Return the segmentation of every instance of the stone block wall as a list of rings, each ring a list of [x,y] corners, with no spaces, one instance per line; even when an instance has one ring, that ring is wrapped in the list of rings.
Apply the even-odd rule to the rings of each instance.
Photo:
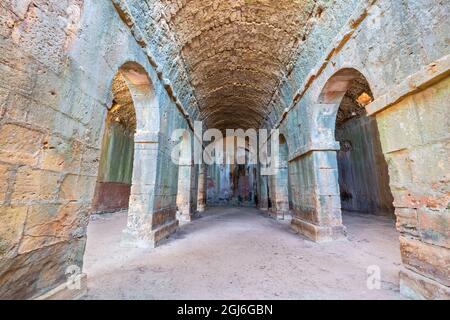
[[[197,204],[197,211],[201,213],[205,211],[207,202],[207,173],[206,166],[207,165],[203,164],[198,166],[198,183]]]
[[[337,155],[339,175],[339,184],[341,199],[341,206],[343,211],[390,216],[393,216],[394,211],[392,194],[389,188],[389,177],[387,164],[382,151],[377,123],[374,117],[366,116],[362,116],[358,118],[349,120],[338,129],[336,129],[336,138],[340,143],[341,148]]]
[[[105,132],[102,145],[96,189],[92,207],[92,211],[97,213],[116,212],[121,210],[128,209],[132,182],[134,150],[134,130],[124,128],[123,125],[117,123],[108,116],[106,122]],[[134,106],[130,106],[134,110]]]
[[[400,248],[405,269],[401,275],[401,292],[411,298],[450,298],[450,148],[450,115],[449,111],[450,91],[450,76],[443,80],[418,93],[405,98],[384,111],[375,115],[379,124],[382,144],[389,166],[391,179],[391,187],[395,200],[397,227],[400,232]],[[416,286],[419,281],[427,285]]]
[[[346,229],[342,225],[340,197],[338,184],[336,155],[336,151],[329,151],[315,150],[304,154],[292,160],[290,164],[291,172],[291,187],[293,191],[292,202],[293,200],[293,214],[292,225],[293,229],[313,240],[319,242],[331,241],[341,239],[346,235]]]
[[[45,1],[5,1],[0,6],[1,15],[0,32],[0,88],[1,95],[0,152],[2,196],[0,202],[0,298],[29,298],[47,291],[66,280],[66,268],[71,265],[81,266],[85,242],[85,229],[88,221],[89,207],[95,185],[94,173],[96,166],[92,161],[93,142],[101,136],[102,124],[88,130],[87,124],[102,119],[106,109],[101,108],[94,114],[91,109],[98,103],[78,88],[70,88],[69,81],[64,80],[67,63],[65,59],[68,48],[73,41],[73,33],[79,26],[83,4],[79,1],[64,1],[52,3]],[[78,98],[70,106],[62,102],[70,96]]]
[[[207,204],[211,206],[255,206],[255,197],[257,197],[256,172],[256,165],[232,165],[228,164],[218,165],[207,165],[207,177],[208,181],[207,188]]]

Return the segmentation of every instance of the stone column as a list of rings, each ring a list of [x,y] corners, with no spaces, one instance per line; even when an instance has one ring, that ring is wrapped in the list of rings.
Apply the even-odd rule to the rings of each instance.
[[[178,226],[174,216],[172,218],[163,212],[155,212],[155,205],[157,196],[155,194],[159,155],[158,133],[141,132],[137,132],[135,136],[135,149],[133,169],[133,178],[131,190],[127,227],[123,233],[122,246],[146,248],[155,247],[159,241],[175,231]]]
[[[207,184],[207,177],[206,166],[205,164],[201,164],[200,166],[199,164],[198,185],[197,206],[197,211],[200,212],[204,212],[206,207],[206,196],[207,198],[206,192]]]
[[[268,211],[268,196],[267,192],[268,186],[268,177],[266,176],[262,176],[259,171],[259,198],[258,203],[259,209],[264,211]]]
[[[297,153],[291,161],[291,165],[298,179],[295,183],[295,191],[293,195],[293,218],[291,224],[294,230],[314,241],[319,242],[326,242],[345,238],[346,234],[346,229],[342,224],[336,155],[336,150],[339,150],[338,144],[334,143],[331,145],[310,145]]]
[[[180,165],[179,168],[178,186],[177,199],[177,205],[178,211],[177,215],[179,220],[184,222],[188,222],[192,220],[191,201],[192,201],[191,196],[191,183],[192,169],[192,165],[188,164],[189,165]]]
[[[270,176],[269,177],[271,180],[271,190],[272,196],[271,198],[272,202],[271,215],[280,220],[284,220],[289,214],[289,196],[288,165],[286,161],[281,161],[276,171],[276,175]]]
[[[409,94],[389,108],[385,108],[389,96],[381,98],[368,107],[369,113],[376,116],[383,151],[388,164],[391,190],[394,197],[394,203],[397,220],[396,226],[400,234],[400,249],[403,265],[400,275],[400,293],[412,299],[450,300],[450,193],[449,182],[450,164],[449,160],[450,152],[448,122],[448,102],[450,98],[450,76],[413,95]],[[412,79],[426,79],[434,74],[425,68],[424,74],[415,75]],[[404,88],[411,88],[409,77],[402,86],[391,92],[400,92]],[[432,66],[435,73],[438,69],[438,63]]]

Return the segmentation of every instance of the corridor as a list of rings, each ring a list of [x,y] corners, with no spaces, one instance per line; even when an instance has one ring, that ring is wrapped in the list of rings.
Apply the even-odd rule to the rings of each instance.
[[[393,299],[450,300],[450,1],[334,0],[0,0],[0,300],[143,299]]]

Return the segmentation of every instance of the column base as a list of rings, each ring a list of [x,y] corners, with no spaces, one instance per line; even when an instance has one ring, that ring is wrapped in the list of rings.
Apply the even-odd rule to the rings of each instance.
[[[194,214],[180,214],[182,215],[178,215],[177,218],[178,219],[180,223],[189,223],[193,221],[194,219]]]
[[[132,230],[124,229],[121,244],[122,247],[131,248],[141,248],[145,249],[150,248],[154,248],[158,246],[160,242],[170,237],[174,233],[176,232],[179,226],[179,220],[174,220],[150,232],[150,234],[142,237]]]
[[[413,271],[409,270],[405,268],[400,273],[400,293],[404,296],[411,299],[418,300],[450,300],[450,287],[445,286],[433,280],[423,276]]]
[[[287,220],[291,218],[289,212],[280,212],[269,210],[268,209],[269,216],[277,220]]]
[[[79,284],[80,284],[79,288],[71,288],[68,283],[64,283],[44,294],[34,299],[35,300],[78,300],[87,294],[87,274],[79,274]]]
[[[291,228],[298,233],[305,236],[312,241],[320,243],[324,242],[328,242],[346,239],[347,234],[346,227],[342,225],[338,226],[318,226],[306,221],[293,217],[291,223]]]

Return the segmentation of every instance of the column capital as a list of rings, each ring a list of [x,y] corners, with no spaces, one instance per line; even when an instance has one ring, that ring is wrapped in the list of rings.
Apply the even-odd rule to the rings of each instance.
[[[326,141],[328,142],[320,141],[309,141],[308,143],[300,147],[297,152],[294,153],[290,155],[289,162],[290,162],[311,152],[318,151],[336,151],[340,150],[340,143],[336,141]]]
[[[159,143],[159,134],[158,132],[142,131],[137,131],[134,137],[134,139],[135,143],[142,144],[150,144]]]

